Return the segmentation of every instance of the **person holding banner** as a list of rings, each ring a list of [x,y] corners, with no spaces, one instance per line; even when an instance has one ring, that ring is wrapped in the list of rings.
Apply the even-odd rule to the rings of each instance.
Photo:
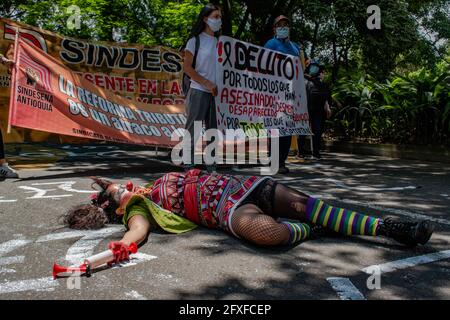
[[[17,178],[19,177],[17,171],[10,167],[5,158],[5,155],[3,139],[1,129],[0,131],[0,178]],[[0,53],[0,61],[1,63],[9,68],[11,68],[13,64],[13,61],[8,59]]]
[[[216,76],[215,55],[218,38],[221,27],[221,12],[218,6],[212,4],[208,4],[201,10],[196,23],[192,29],[189,39],[186,45],[184,59],[184,71],[190,79],[190,87],[187,92],[186,102],[187,119],[185,129],[190,133],[190,163],[185,164],[186,169],[190,169],[194,167],[195,144],[200,136],[201,132],[194,132],[194,123],[204,121],[206,129],[217,128],[215,97],[217,95]],[[215,166],[208,166],[208,171],[215,171]]]
[[[304,65],[303,61],[306,57],[303,51],[300,46],[290,40],[289,34],[290,32],[290,21],[285,15],[279,15],[274,21],[273,27],[274,33],[274,37],[267,42],[264,47],[272,50],[277,51],[282,53],[301,57],[302,64]],[[287,168],[285,163],[289,154],[291,144],[292,136],[284,136],[279,139],[280,146],[279,147],[280,153],[279,158],[280,167],[278,173],[282,174],[284,173],[288,173],[289,169]]]
[[[168,173],[144,186],[134,186],[131,181],[124,185],[93,176],[93,184],[98,192],[91,196],[91,204],[83,204],[69,210],[63,217],[65,225],[74,229],[100,229],[108,223],[122,222],[128,229],[120,242],[125,248],[134,242],[140,244],[147,238],[151,228],[159,228],[167,232],[177,234],[191,231],[199,225],[212,229],[220,229],[229,234],[257,245],[266,246],[294,245],[319,234],[344,235],[386,236],[406,245],[411,246],[427,243],[435,229],[430,221],[408,221],[389,217],[385,219],[330,205],[319,199],[279,183],[271,177],[245,176],[236,176],[224,174],[212,174],[194,168],[186,173],[174,172]]]

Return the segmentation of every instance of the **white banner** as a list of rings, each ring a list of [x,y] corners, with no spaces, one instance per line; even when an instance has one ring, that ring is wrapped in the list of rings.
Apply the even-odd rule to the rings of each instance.
[[[307,107],[305,83],[300,58],[295,56],[284,54],[225,36],[221,36],[217,47],[216,82],[218,89],[218,94],[216,98],[216,104],[218,128],[225,133],[225,129],[242,129],[251,137],[261,129],[279,129],[279,136],[302,135],[311,135]]]

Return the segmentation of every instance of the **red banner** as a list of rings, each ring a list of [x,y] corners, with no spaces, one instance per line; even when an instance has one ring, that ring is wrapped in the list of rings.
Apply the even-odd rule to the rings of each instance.
[[[151,145],[174,146],[177,142],[170,139],[172,133],[178,129],[183,128],[186,120],[184,113],[184,105],[154,105],[135,102],[107,91],[87,80],[66,67],[58,60],[19,38],[18,42],[15,48],[15,67],[13,71],[11,87],[10,112],[9,125],[72,136],[124,143]]]

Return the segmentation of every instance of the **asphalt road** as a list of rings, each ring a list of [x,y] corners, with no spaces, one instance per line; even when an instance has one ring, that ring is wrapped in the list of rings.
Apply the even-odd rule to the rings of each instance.
[[[119,226],[112,226],[99,232],[74,233],[63,227],[58,219],[70,206],[89,201],[90,185],[89,176],[98,175],[125,182],[131,179],[136,183],[143,183],[166,172],[180,170],[162,158],[155,159],[148,153],[137,151],[118,152],[114,154],[96,154],[96,149],[91,149],[84,156],[52,157],[52,151],[38,147],[33,153],[11,156],[20,170],[21,179],[0,181],[0,299],[450,299],[450,164],[328,153],[322,161],[292,161],[289,165],[291,173],[283,176],[277,175],[276,179],[293,187],[323,198],[331,203],[383,217],[392,216],[432,219],[437,230],[428,244],[411,249],[384,238],[358,237],[323,237],[305,242],[293,248],[259,248],[235,239],[220,231],[201,228],[182,235],[172,235],[159,232],[152,233],[131,263],[97,272],[91,278],[51,280],[52,262],[74,262],[93,252],[105,250],[109,241],[119,239],[125,230]],[[257,168],[240,169],[239,174],[257,174]],[[368,289],[367,281],[380,289]],[[367,272],[367,267],[378,265]]]

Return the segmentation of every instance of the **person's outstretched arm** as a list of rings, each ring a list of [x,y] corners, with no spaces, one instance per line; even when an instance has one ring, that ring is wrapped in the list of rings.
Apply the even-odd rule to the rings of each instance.
[[[128,220],[128,226],[129,230],[125,234],[120,242],[128,246],[133,242],[138,245],[145,240],[150,230],[150,224],[148,220],[144,216],[140,215],[135,215]]]
[[[118,263],[125,260],[129,260],[129,256],[131,251],[130,245],[138,245],[145,240],[149,232],[150,228],[150,223],[144,216],[140,215],[135,215],[128,220],[128,226],[129,230],[124,234],[123,238],[119,241],[113,241],[109,243],[109,249],[113,251],[114,257],[113,262]]]

